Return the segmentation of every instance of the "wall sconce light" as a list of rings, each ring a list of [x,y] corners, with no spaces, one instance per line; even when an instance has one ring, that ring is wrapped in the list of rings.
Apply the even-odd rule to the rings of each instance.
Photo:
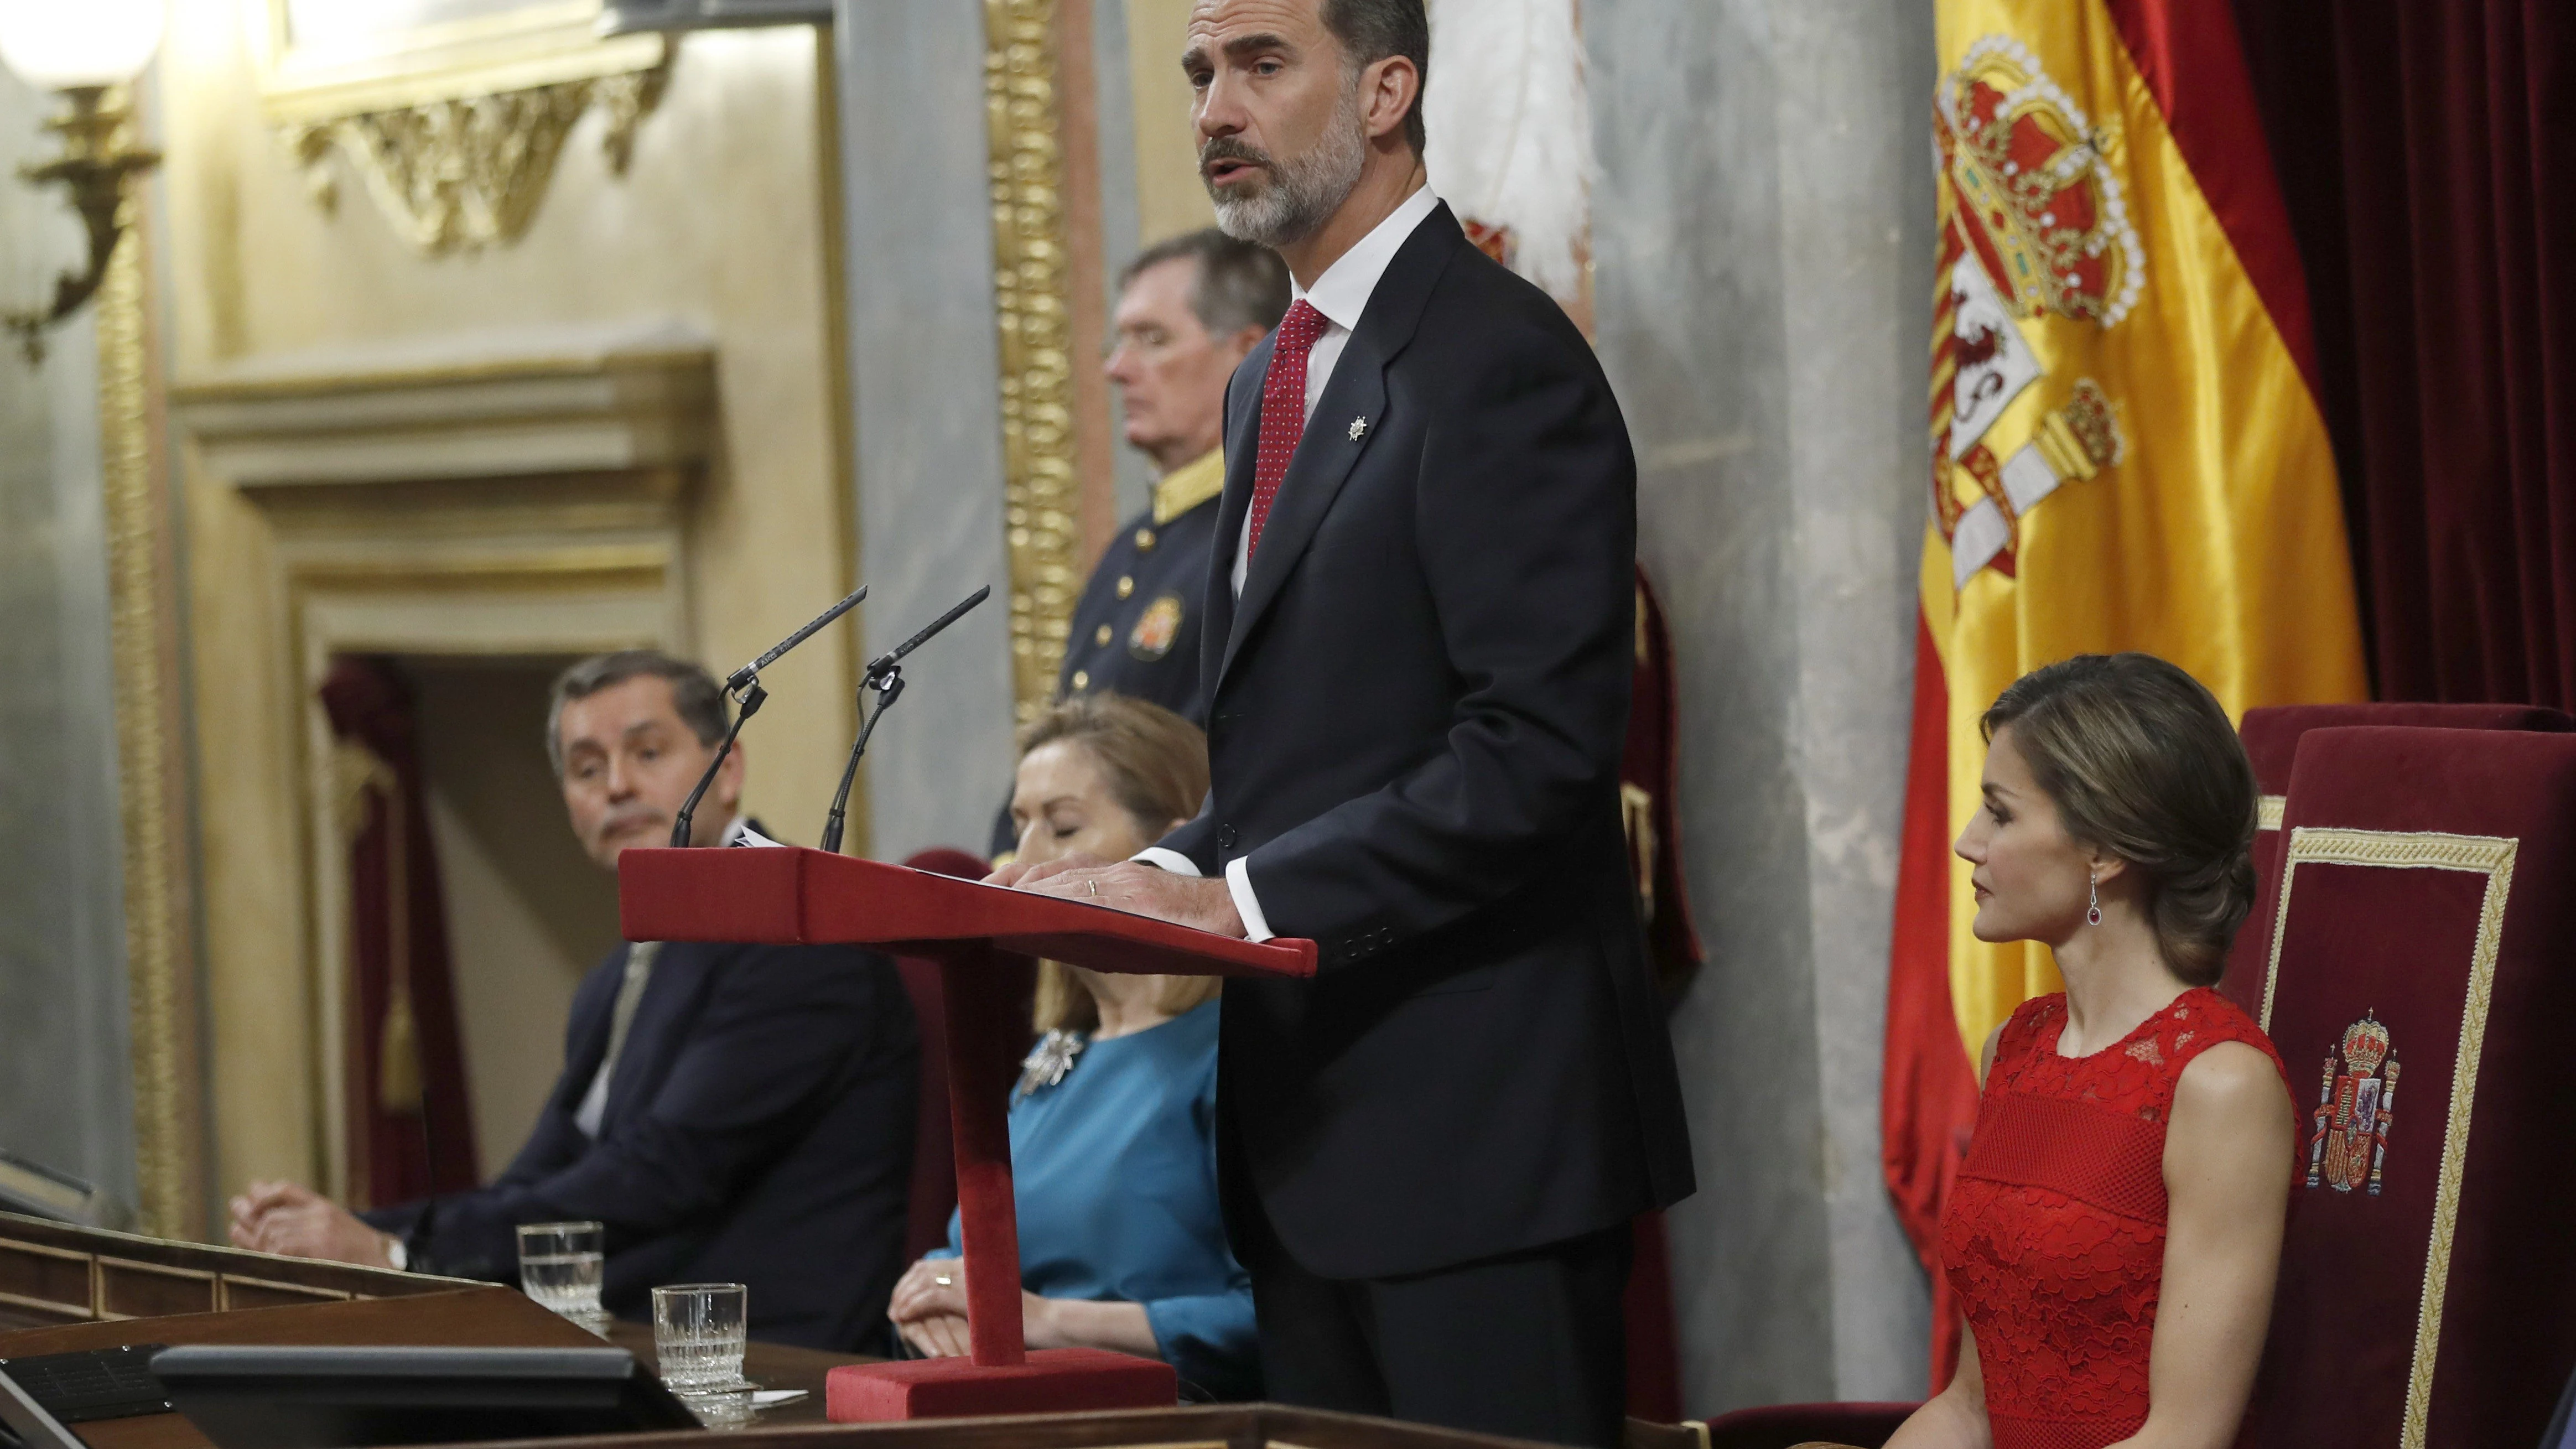
[[[45,125],[62,138],[62,154],[46,164],[21,168],[21,177],[31,185],[62,184],[85,225],[89,252],[85,273],[59,275],[49,310],[0,312],[0,322],[18,337],[31,364],[42,362],[44,330],[70,316],[99,289],[124,229],[122,210],[133,180],[159,163],[159,154],[133,145],[129,127],[133,112],[116,93],[146,68],[159,42],[163,23],[162,0],[0,0],[0,61],[32,87],[60,92],[70,109]]]

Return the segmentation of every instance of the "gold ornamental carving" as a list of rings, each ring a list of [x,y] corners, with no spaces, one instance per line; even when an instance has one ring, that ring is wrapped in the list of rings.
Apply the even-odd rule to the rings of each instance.
[[[175,598],[171,593],[169,509],[155,467],[141,236],[130,230],[111,256],[99,294],[97,335],[103,490],[119,774],[119,807],[139,1198],[138,1229],[157,1236],[192,1237],[202,1230],[202,1118],[189,883],[179,854],[187,813],[177,741]]]
[[[1070,292],[1054,36],[1056,0],[985,0],[987,101],[1005,481],[1005,521],[1010,573],[1010,629],[1016,709],[1025,722],[1050,702],[1067,642],[1070,616],[1081,584]]]
[[[524,234],[545,195],[564,145],[575,126],[595,106],[606,118],[602,147],[613,174],[625,174],[640,123],[656,108],[668,83],[671,52],[647,69],[493,93],[423,101],[417,104],[293,124],[285,132],[288,147],[306,173],[309,192],[326,212],[337,209],[338,181],[330,160],[336,150],[358,174],[388,221],[415,246],[433,255],[507,244]]]

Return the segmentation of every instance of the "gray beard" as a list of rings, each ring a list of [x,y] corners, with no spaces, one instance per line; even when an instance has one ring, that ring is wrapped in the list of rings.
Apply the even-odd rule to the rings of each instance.
[[[1367,160],[1367,143],[1354,87],[1345,97],[1332,125],[1309,151],[1291,161],[1275,162],[1265,185],[1248,195],[1224,196],[1209,188],[1219,228],[1231,237],[1277,249],[1309,238],[1335,214],[1359,182]]]

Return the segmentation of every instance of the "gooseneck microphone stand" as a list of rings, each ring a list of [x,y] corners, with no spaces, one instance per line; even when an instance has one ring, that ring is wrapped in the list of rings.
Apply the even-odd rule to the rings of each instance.
[[[856,605],[868,594],[864,584],[752,662],[735,671],[722,683],[723,692],[737,696],[737,712],[715,755],[675,816],[669,845],[673,848],[688,847],[693,829],[694,812],[733,749],[744,725],[768,698],[757,673]]]
[[[694,812],[732,750],[744,725],[766,700],[767,693],[754,676],[739,696],[736,715],[710,764],[675,815],[670,844],[672,848],[688,847],[693,830]]]
[[[989,597],[990,585],[981,587],[895,649],[868,663],[859,686],[859,705],[865,717],[828,812],[818,849],[838,854],[844,832],[847,800],[853,788],[856,771],[869,740],[888,707],[900,697],[904,684],[899,661]],[[866,697],[871,690],[878,696],[874,709],[868,711]]]

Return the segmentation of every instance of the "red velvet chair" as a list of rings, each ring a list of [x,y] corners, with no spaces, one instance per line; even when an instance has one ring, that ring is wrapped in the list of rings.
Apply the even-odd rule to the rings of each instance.
[[[2565,1228],[2572,1205],[2567,1145],[2576,1126],[2576,1071],[2569,1068],[2576,1017],[2576,735],[2367,726],[2310,730],[2298,743],[2282,820],[2283,873],[2268,913],[2248,928],[2270,951],[2269,989],[2257,1010],[2291,1070],[2301,1130],[2274,1314],[2240,1445],[2252,1449],[2533,1445],[2576,1356],[2576,1246]]]
[[[2269,919],[2263,912],[2278,881],[2281,851],[2279,827],[2299,739],[2311,729],[2368,725],[2550,732],[2576,731],[2576,718],[2538,706],[2475,703],[2455,704],[2397,702],[2284,706],[2249,709],[2239,727],[2264,801],[2253,852],[2258,884],[2257,913],[2248,921]],[[2248,1012],[2259,1011],[2270,937],[2250,925],[2237,936],[2220,990]]]
[[[908,1215],[906,1263],[914,1261],[947,1240],[948,1221],[958,1202],[949,1104],[944,999],[938,965],[922,958],[899,957],[895,959],[916,1015],[920,1057],[919,1103]],[[903,862],[910,868],[980,881],[991,869],[984,860],[958,848],[936,848],[918,852]],[[1016,1062],[1029,1048],[1025,1036],[989,1043],[990,1049]],[[1024,999],[1034,994],[1034,973],[1024,970],[1012,988]]]

